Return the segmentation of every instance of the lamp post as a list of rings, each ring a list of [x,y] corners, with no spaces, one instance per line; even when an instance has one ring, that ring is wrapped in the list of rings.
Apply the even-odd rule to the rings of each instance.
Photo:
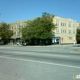
[[[62,46],[63,44],[63,37],[61,38],[62,40]]]

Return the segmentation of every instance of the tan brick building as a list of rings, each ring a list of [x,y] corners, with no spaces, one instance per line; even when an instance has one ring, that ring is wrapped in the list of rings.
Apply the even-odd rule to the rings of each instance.
[[[80,24],[75,21],[76,20],[62,18],[57,16],[55,16],[53,20],[53,23],[56,24],[56,28],[55,31],[52,32],[55,32],[54,36],[55,34],[55,38],[52,39],[53,44],[57,39],[59,41],[58,45],[59,44],[65,43],[63,44],[72,43],[76,43],[76,30],[78,26],[79,28]],[[12,38],[16,39],[17,38],[21,38],[22,36],[20,30],[28,24],[26,23],[31,20],[29,20],[27,21],[18,21],[10,24],[10,29],[13,30],[14,34],[12,37]]]
[[[10,23],[10,30],[13,30],[14,35],[11,37],[15,39],[17,38],[21,38],[22,37],[21,33],[21,29],[25,27],[27,24],[26,22],[28,21],[16,21],[18,22]]]
[[[56,27],[57,27],[54,32],[55,32],[55,38],[56,36],[58,40],[59,38],[59,43],[66,43],[64,44],[69,43],[76,43],[76,30],[78,26],[79,28],[79,22],[78,24],[75,20],[62,18],[57,16],[55,16],[53,21],[54,23],[55,25],[56,23]]]

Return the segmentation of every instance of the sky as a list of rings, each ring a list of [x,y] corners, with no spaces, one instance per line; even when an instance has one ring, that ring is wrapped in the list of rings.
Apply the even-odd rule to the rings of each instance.
[[[76,22],[80,22],[80,0],[0,0],[0,22],[13,23],[11,22],[21,21],[35,19],[33,18],[40,17],[44,11],[45,12],[55,15],[56,15],[63,18],[68,18],[78,21]]]

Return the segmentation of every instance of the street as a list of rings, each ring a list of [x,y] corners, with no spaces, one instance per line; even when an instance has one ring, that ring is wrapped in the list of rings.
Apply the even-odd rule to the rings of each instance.
[[[69,46],[0,46],[0,80],[73,80],[73,75],[76,74],[80,74],[80,53],[72,52],[74,51],[78,49],[80,49],[75,47]]]

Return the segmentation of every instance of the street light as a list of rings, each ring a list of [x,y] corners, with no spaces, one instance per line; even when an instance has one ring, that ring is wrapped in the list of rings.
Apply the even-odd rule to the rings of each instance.
[[[63,44],[63,37],[61,38],[62,40],[62,46]]]

